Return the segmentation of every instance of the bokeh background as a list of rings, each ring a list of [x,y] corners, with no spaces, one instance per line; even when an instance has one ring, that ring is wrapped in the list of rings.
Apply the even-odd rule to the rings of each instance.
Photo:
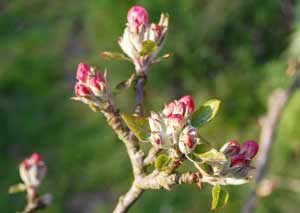
[[[216,119],[202,130],[202,135],[219,147],[228,140],[233,138],[243,141],[247,139],[258,139],[260,131],[257,119],[266,111],[267,99],[273,89],[288,86],[291,79],[284,74],[289,60],[300,56],[300,2],[295,0],[254,0],[250,1],[234,0],[165,0],[137,1],[93,0],[80,1],[62,0],[1,0],[0,5],[0,170],[0,212],[6,213],[15,212],[22,209],[25,203],[24,194],[8,195],[7,190],[9,186],[20,181],[18,174],[18,164],[25,157],[35,151],[41,153],[48,166],[48,174],[40,192],[51,192],[54,196],[54,202],[45,212],[71,212],[77,213],[110,212],[115,204],[118,196],[127,190],[132,179],[129,162],[123,145],[107,125],[102,115],[93,112],[86,106],[71,100],[77,64],[82,61],[102,69],[107,68],[109,72],[109,81],[112,86],[129,77],[133,71],[133,66],[126,62],[115,62],[105,61],[98,56],[101,51],[121,51],[117,43],[118,37],[122,34],[126,20],[127,10],[133,5],[139,4],[146,7],[149,11],[151,21],[157,21],[161,11],[168,12],[170,16],[170,32],[162,53],[173,52],[174,57],[152,67],[147,84],[146,110],[159,110],[165,103],[184,94],[192,94],[198,105],[210,98],[218,98],[222,100],[222,107]],[[284,112],[279,128],[267,176],[278,176],[284,179],[300,179],[300,134],[298,122],[300,118],[300,97],[297,91]],[[147,191],[130,212],[191,213],[210,212],[211,186],[205,186],[201,192],[194,186],[176,186],[172,192],[160,191]],[[299,212],[300,204],[299,188],[294,190],[283,186],[275,189],[271,195],[260,199],[255,211],[259,213],[276,212]],[[231,196],[228,206],[219,212],[239,212],[251,185],[247,184],[239,187],[230,187]],[[133,106],[133,91],[129,90],[116,97],[116,101],[122,111],[130,112]]]

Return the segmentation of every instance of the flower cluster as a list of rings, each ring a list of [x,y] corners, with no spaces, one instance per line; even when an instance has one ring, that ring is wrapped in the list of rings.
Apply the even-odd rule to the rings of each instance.
[[[196,145],[200,140],[197,135],[197,129],[190,124],[190,118],[194,110],[194,102],[191,96],[184,96],[179,99],[167,104],[161,112],[157,113],[152,112],[149,121],[149,125],[151,130],[150,141],[153,145],[159,148],[167,149],[174,145],[178,145],[179,150],[183,153],[189,153],[193,150]]]
[[[87,104],[93,105],[99,107],[100,107],[101,101],[104,102],[102,101],[108,100],[107,86],[105,78],[100,71],[95,71],[95,69],[83,63],[81,63],[78,65],[76,77],[77,81],[74,88],[75,92],[75,96],[73,99],[81,101]]]
[[[132,59],[135,66],[136,71],[140,74],[145,73],[150,65],[154,62],[153,61],[162,47],[165,40],[168,28],[168,16],[165,14],[161,14],[159,23],[148,23],[148,13],[146,9],[142,7],[138,6],[134,6],[128,11],[126,28],[125,29],[123,35],[119,40],[119,44],[122,49],[128,57]],[[143,53],[143,48],[149,48],[152,49]]]
[[[259,146],[258,145],[255,141],[247,141],[243,143],[240,145],[237,141],[233,140],[228,142],[227,142],[220,150],[225,156],[228,161],[222,172],[225,175],[229,173],[243,177],[248,175],[248,170],[252,168],[250,164],[252,159],[254,158],[258,151]]]
[[[39,154],[35,153],[34,153],[29,157],[22,161],[19,167],[19,170],[20,176],[27,188],[31,187],[32,188],[37,188],[40,184],[46,173],[46,167]]]

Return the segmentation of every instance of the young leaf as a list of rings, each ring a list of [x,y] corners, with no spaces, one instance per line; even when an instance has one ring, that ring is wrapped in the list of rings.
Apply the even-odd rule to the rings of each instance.
[[[121,53],[116,53],[105,51],[106,52],[101,52],[100,55],[103,59],[110,60],[123,60],[130,61],[132,60]]]
[[[139,56],[144,56],[149,54],[157,49],[157,47],[155,43],[156,42],[154,42],[150,40],[145,40],[147,41],[143,41],[142,44],[142,48],[139,54],[141,55]]]
[[[22,192],[26,190],[26,188],[25,184],[21,183],[20,183],[10,186],[8,191],[10,194]]]
[[[193,152],[196,154],[202,154],[211,150],[212,148],[209,144],[203,143],[199,143],[201,144],[197,144]]]
[[[222,189],[220,185],[215,185],[212,190],[212,202],[211,209],[213,210],[217,210],[223,208],[226,204],[228,200],[229,196],[229,194],[227,190],[226,189]]]
[[[150,134],[150,128],[149,126],[148,119],[143,117],[139,117],[127,114],[121,114],[121,116],[124,121],[129,128],[137,138],[141,141],[147,141]]]
[[[221,101],[216,99],[213,99],[209,100],[199,107],[193,114],[191,120],[191,124],[196,127],[202,127],[214,118],[219,108]]]
[[[170,157],[164,154],[162,154],[158,156],[155,161],[155,168],[160,171],[166,169],[171,159]]]
[[[131,87],[135,79],[135,74],[132,74],[128,79],[124,80],[117,84],[117,85],[113,91],[113,94],[116,95],[120,93],[122,91],[127,89]]]

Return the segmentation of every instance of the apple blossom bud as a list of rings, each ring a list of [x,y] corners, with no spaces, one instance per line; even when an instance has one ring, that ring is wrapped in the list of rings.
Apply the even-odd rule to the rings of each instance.
[[[247,160],[244,155],[240,154],[239,154],[232,156],[232,158],[230,160],[230,167],[239,166],[246,166],[248,161]]]
[[[230,141],[224,144],[220,151],[223,152],[223,153],[226,157],[227,158],[231,157],[239,153],[240,149],[240,146],[237,141],[233,140]]]
[[[259,148],[258,144],[254,141],[247,141],[242,144],[241,143],[240,154],[244,155],[246,159],[252,159],[257,153]]]
[[[228,171],[229,172],[235,176],[246,177],[250,168],[250,160],[247,160],[244,155],[240,154],[238,154],[233,156],[232,156],[230,160],[230,163]]]
[[[194,102],[191,96],[187,95],[185,96],[184,96],[179,99],[179,103],[184,103],[186,107],[188,114],[192,114],[194,110],[195,106],[194,107]]]
[[[102,91],[104,87],[104,79],[100,71],[97,71],[95,75],[91,76],[88,80],[88,84],[91,89],[97,91],[95,92]]]
[[[152,30],[155,32],[156,32],[156,37],[159,38],[160,38],[160,37],[162,33],[162,27],[159,25],[154,23],[154,24],[151,25]]]
[[[27,187],[38,187],[40,184],[45,175],[46,171],[46,167],[44,163],[41,159],[40,155],[36,153],[33,153],[30,157],[23,160],[19,167],[20,176],[24,183]]]
[[[148,23],[148,13],[146,9],[140,6],[133,6],[128,12],[127,16],[128,24],[134,27],[134,28],[138,33],[140,25],[144,25]]]
[[[178,114],[173,114],[168,118],[167,119],[166,118],[167,122],[168,129],[172,129],[173,133],[173,134],[177,134],[182,128],[185,122],[184,121],[184,117],[182,115]]]
[[[77,70],[76,79],[84,83],[86,83],[88,76],[88,75],[90,71],[90,67],[83,63],[79,63],[78,66]]]
[[[178,145],[181,152],[186,154],[192,152],[194,149],[199,140],[197,132],[197,129],[190,125],[186,127],[185,127],[183,131],[181,132]]]
[[[173,112],[175,105],[175,104],[176,103],[172,102],[166,105],[165,106],[162,113],[167,117],[171,116]]]
[[[74,90],[75,90],[75,94],[77,97],[88,96],[90,95],[90,92],[88,88],[84,85],[79,82],[78,81],[75,85]]]

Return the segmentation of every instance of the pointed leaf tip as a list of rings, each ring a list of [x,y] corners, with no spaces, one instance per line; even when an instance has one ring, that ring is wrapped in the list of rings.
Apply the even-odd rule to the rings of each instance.
[[[221,101],[217,99],[212,99],[207,101],[196,110],[193,114],[191,120],[192,125],[199,128],[203,126],[213,119],[216,115],[219,109]]]

